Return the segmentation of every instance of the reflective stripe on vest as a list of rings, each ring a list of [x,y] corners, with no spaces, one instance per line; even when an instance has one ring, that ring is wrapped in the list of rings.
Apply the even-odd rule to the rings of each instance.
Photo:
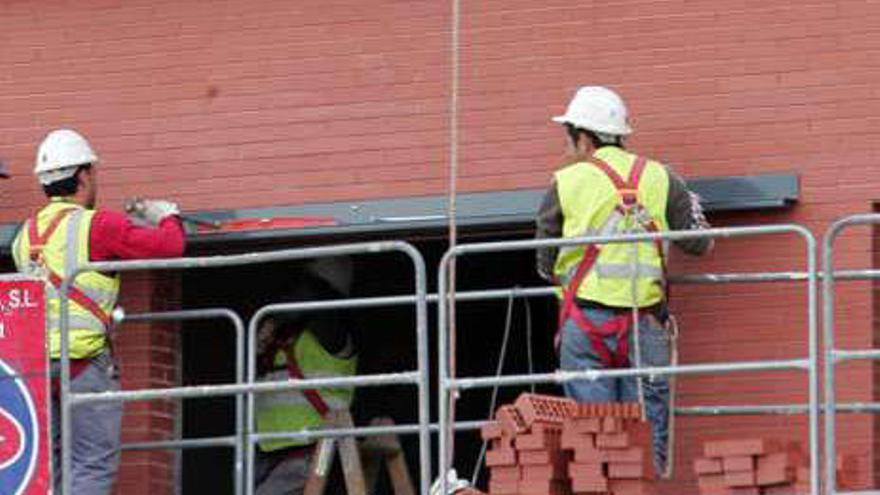
[[[291,343],[289,350],[278,350],[274,363],[275,370],[260,377],[259,381],[283,381],[291,378],[287,365],[287,353],[292,354],[303,377],[310,378],[352,376],[356,373],[357,357],[339,358],[326,351],[312,332],[305,330]],[[303,392],[297,390],[275,393],[257,394],[255,398],[257,431],[262,433],[271,432],[296,431],[321,427],[324,422],[323,416]],[[354,388],[325,388],[316,390],[324,404],[331,409],[345,410],[350,407],[354,394]],[[311,444],[315,440],[293,439],[261,440],[258,444],[262,450],[267,452],[289,447]]]
[[[89,233],[94,212],[71,203],[54,200],[25,223],[14,243],[13,255],[20,272],[43,278],[46,282],[47,317],[50,357],[57,359],[60,355],[60,299],[58,291],[63,280],[71,274],[76,266],[89,262]],[[116,303],[119,291],[119,276],[112,277],[96,272],[82,272],[77,277],[69,293],[69,311],[70,351],[72,359],[92,358],[106,348],[106,331],[109,315]],[[33,247],[31,237],[36,239]],[[50,231],[53,223],[56,227]]]
[[[669,175],[661,164],[648,160],[638,181],[638,190],[633,192],[637,202],[645,209],[634,208],[628,216],[619,211],[621,193],[613,181],[597,166],[588,162],[578,162],[558,171],[555,176],[558,196],[563,215],[563,238],[590,235],[609,235],[617,233],[644,232],[644,222],[651,219],[659,231],[669,230],[665,215],[669,188]],[[602,245],[593,266],[577,289],[576,297],[614,307],[647,307],[658,303],[665,297],[662,284],[663,261],[657,245],[651,242],[636,243],[614,243]],[[619,177],[628,177],[637,157],[617,147],[605,146],[596,151],[594,157],[606,163]],[[559,250],[553,274],[563,283],[570,280],[585,253],[585,247],[575,246]],[[632,276],[637,276],[634,291]]]

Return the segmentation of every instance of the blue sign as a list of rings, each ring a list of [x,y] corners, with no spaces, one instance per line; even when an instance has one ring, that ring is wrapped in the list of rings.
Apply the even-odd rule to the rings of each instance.
[[[39,440],[39,432],[37,420],[37,412],[27,387],[10,366],[0,359],[0,485],[4,494],[17,495],[24,493],[34,473],[37,459]]]

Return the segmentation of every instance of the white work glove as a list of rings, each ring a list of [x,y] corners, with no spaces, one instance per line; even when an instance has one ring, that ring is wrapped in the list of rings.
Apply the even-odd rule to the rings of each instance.
[[[169,201],[161,200],[141,199],[137,198],[126,202],[125,208],[128,213],[153,225],[158,225],[165,217],[181,214],[177,204]]]

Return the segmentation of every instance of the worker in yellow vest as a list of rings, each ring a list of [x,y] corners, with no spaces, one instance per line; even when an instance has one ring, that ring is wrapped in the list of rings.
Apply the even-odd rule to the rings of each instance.
[[[569,162],[557,172],[536,217],[537,238],[571,237],[708,228],[698,197],[689,191],[684,181],[660,162],[631,153],[624,146],[624,139],[632,133],[625,104],[617,93],[600,85],[579,88],[564,114],[552,120],[564,126],[567,137]],[[582,370],[669,365],[671,352],[665,284],[666,242],[621,243],[540,249],[537,254],[537,268],[540,276],[561,287],[559,327],[556,342],[562,370]],[[644,401],[646,414],[653,427],[655,469],[660,473],[667,473],[669,413],[669,383],[665,377],[637,380],[633,378],[570,382],[564,385],[565,394],[581,402]],[[675,245],[688,254],[701,255],[710,251],[713,244],[707,237],[676,241]]]
[[[340,376],[353,376],[356,372],[357,358],[353,332],[343,312],[311,313],[270,318],[261,326],[258,336],[258,380],[263,381],[282,381],[294,379]],[[354,388],[323,388],[256,395],[256,428],[259,433],[296,431],[321,428],[329,411],[348,410],[353,402]],[[267,439],[259,442],[254,475],[257,495],[300,495],[303,491],[308,477],[309,465],[314,447],[315,440]],[[294,289],[286,294],[286,301],[338,299],[350,295],[352,279],[352,263],[348,257],[336,257],[316,260],[307,264],[304,275],[296,281]]]
[[[60,353],[60,305],[59,290],[77,266],[88,262],[182,256],[186,244],[176,204],[165,201],[146,201],[137,225],[122,213],[96,208],[98,157],[84,137],[72,129],[58,129],[48,134],[38,148],[35,173],[50,202],[25,222],[13,242],[12,252],[18,271],[45,280],[49,349],[53,382],[52,421],[55,491],[60,492],[59,448],[60,426],[57,383]],[[68,321],[72,392],[100,392],[119,389],[118,375],[110,350],[111,315],[116,305],[120,287],[119,274],[82,272],[69,288]],[[71,452],[72,456],[72,495],[104,495],[110,492],[118,468],[122,403],[81,404],[72,410]]]

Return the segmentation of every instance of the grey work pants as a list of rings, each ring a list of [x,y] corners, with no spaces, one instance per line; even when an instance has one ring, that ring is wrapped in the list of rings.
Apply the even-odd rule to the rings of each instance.
[[[123,409],[122,402],[99,402],[79,405],[73,408],[71,421],[72,493],[63,495],[106,495],[110,493],[119,466],[121,422]],[[93,358],[87,366],[71,383],[71,391],[75,393],[115,391],[119,389],[118,373],[109,354],[104,353]],[[61,454],[60,450],[61,424],[59,401],[56,394],[53,398],[51,411],[53,446],[53,465],[55,494],[61,493]],[[60,362],[52,360],[52,376],[60,376]]]
[[[256,486],[255,495],[303,495],[308,477],[311,457],[310,452],[295,456],[291,456],[289,450],[284,449],[280,451],[267,453],[258,450],[255,465],[254,477]]]

